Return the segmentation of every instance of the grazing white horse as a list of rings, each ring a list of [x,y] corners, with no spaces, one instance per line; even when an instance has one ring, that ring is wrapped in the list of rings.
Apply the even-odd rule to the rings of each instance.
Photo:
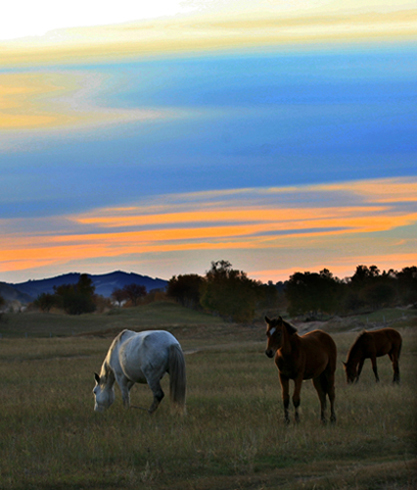
[[[110,407],[115,398],[114,385],[115,380],[121,389],[123,402],[126,407],[130,407],[130,390],[135,383],[147,383],[151,389],[154,397],[153,402],[148,411],[153,414],[164,396],[160,381],[167,371],[170,377],[170,398],[174,405],[185,414],[186,380],[185,360],[180,344],[174,336],[168,332],[159,330],[138,332],[123,330],[112,342],[101,368],[100,375],[95,373],[96,384],[93,391],[95,398],[94,411],[102,411]]]

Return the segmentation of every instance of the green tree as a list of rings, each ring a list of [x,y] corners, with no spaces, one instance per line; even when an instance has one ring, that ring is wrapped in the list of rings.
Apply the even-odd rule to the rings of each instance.
[[[268,309],[282,310],[282,294],[279,290],[277,286],[271,280],[266,284],[259,284],[256,289],[258,298],[257,303],[257,308]]]
[[[205,282],[202,289],[201,302],[202,306],[210,311],[218,314],[224,318],[232,320],[236,322],[249,322],[253,320],[255,313],[255,309],[258,297],[258,283],[249,279],[243,271],[233,269],[231,264],[227,261],[223,260],[211,263],[211,268],[206,274]]]
[[[398,291],[401,303],[406,305],[411,304],[417,304],[417,268],[415,265],[410,267],[404,267],[401,271],[396,273],[398,284]]]
[[[96,308],[95,301],[95,288],[91,279],[87,274],[82,274],[79,279],[78,283],[74,285],[70,284],[65,284],[54,288],[55,294],[56,304],[69,314],[76,315],[93,312]]]
[[[92,280],[88,275],[89,274],[81,274],[78,282],[76,286],[76,291],[88,297],[93,298],[93,297],[95,293],[95,287]]]
[[[38,308],[43,312],[47,312],[48,314],[51,309],[56,303],[56,296],[50,293],[41,293],[36,299],[33,303],[34,306]]]
[[[177,302],[186,307],[192,308],[196,308],[200,306],[200,297],[204,282],[204,278],[196,274],[187,274],[185,275],[174,276],[168,281],[167,291],[167,295],[175,299]]]
[[[380,275],[380,272],[377,266],[373,265],[368,268],[367,266],[363,265],[358,265],[356,268],[355,274],[351,277],[350,282],[354,289],[358,290],[362,289],[370,284],[374,279]]]
[[[335,313],[339,307],[342,290],[343,286],[340,280],[334,277],[328,269],[324,269],[319,273],[303,272],[297,272],[291,276],[285,287],[285,292],[288,302],[288,311],[290,315],[294,316],[308,313],[314,316],[320,313]]]
[[[363,291],[366,303],[374,309],[389,306],[393,303],[396,293],[394,286],[388,282],[384,281],[376,281],[375,283],[371,284],[367,287]]]
[[[5,305],[6,304],[6,300],[0,295],[0,323],[6,323],[5,318],[5,312],[1,310]]]
[[[345,300],[345,304],[348,310],[356,310],[364,308],[369,309],[376,309],[385,306],[393,305],[396,303],[398,282],[396,273],[392,270],[381,272],[375,264],[369,267],[360,264],[356,269],[355,273],[350,279],[347,284],[347,292]]]

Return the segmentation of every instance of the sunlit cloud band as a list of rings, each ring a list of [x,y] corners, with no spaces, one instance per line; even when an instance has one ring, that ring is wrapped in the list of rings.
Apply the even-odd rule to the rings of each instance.
[[[104,208],[81,214],[49,218],[39,218],[36,223],[36,232],[29,234],[30,224],[26,219],[0,221],[4,236],[0,246],[0,271],[27,270],[50,266],[57,268],[79,261],[101,261],[102,267],[110,258],[109,269],[113,260],[123,258],[203,251],[211,252],[215,258],[227,251],[245,251],[265,257],[276,251],[290,250],[297,253],[301,265],[303,255],[312,248],[330,261],[327,265],[322,261],[323,267],[339,266],[345,259],[348,263],[358,260],[358,253],[353,260],[348,254],[353,240],[368,259],[382,257],[400,258],[417,263],[415,227],[417,223],[417,180],[413,178],[398,178],[324,185],[285,188],[249,189],[195,193],[188,195],[173,194],[156,198],[147,203],[137,203],[121,208]],[[285,270],[264,264],[262,270],[253,271],[260,278],[265,279],[268,274],[275,276]],[[405,229],[403,239],[389,235],[392,230]],[[334,258],[332,253],[335,246],[339,247]],[[303,207],[302,201],[310,203]]]

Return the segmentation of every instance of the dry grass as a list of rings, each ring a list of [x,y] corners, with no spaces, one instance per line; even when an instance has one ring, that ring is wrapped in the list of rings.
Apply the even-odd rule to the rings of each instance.
[[[301,395],[301,421],[299,425],[284,426],[277,373],[272,361],[263,354],[263,330],[254,329],[238,330],[236,326],[224,327],[223,336],[216,325],[211,332],[208,326],[195,329],[195,339],[190,327],[176,328],[176,334],[187,352],[188,386],[188,415],[181,419],[171,413],[167,396],[153,417],[139,410],[124,410],[118,392],[116,402],[104,415],[93,412],[93,372],[99,368],[110,343],[110,338],[80,337],[0,340],[1,404],[0,431],[0,488],[5,490],[34,489],[202,489],[357,489],[415,489],[416,433],[416,384],[417,332],[411,328],[403,330],[404,344],[401,362],[402,382],[400,386],[391,385],[392,373],[388,357],[378,361],[381,383],[375,384],[369,361],[365,365],[361,380],[357,386],[346,386],[341,363],[356,333],[333,333],[339,352],[339,366],[337,372],[337,422],[335,426],[322,426],[319,422],[319,403],[311,382],[305,382]],[[132,404],[151,405],[151,395],[147,386],[136,386],[132,391]],[[163,385],[168,392],[168,379],[163,379]]]

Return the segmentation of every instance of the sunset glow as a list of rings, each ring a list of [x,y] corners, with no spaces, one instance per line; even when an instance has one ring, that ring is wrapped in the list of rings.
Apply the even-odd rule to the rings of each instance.
[[[216,192],[215,200],[208,194],[194,195],[192,204],[184,205],[192,209],[198,204],[202,211],[186,211],[181,203],[186,196],[165,196],[170,201],[155,214],[153,206],[141,205],[130,207],[122,214],[120,209],[98,209],[87,215],[61,216],[61,231],[48,232],[48,218],[37,224],[38,232],[33,233],[28,244],[25,219],[20,222],[3,220],[2,226],[5,231],[1,245],[1,266],[4,271],[50,266],[90,259],[122,258],[128,256],[140,257],[145,254],[186,254],[190,251],[212,252],[213,256],[235,250],[258,254],[261,262],[262,251],[274,251],[278,254],[285,249],[302,252],[307,242],[328,251],[331,257],[331,242],[354,239],[371,248],[376,233],[382,234],[379,239],[385,247],[394,245],[389,233],[401,228],[416,229],[417,213],[409,208],[417,193],[417,180],[387,180],[375,182],[354,182],[337,185],[270,190],[264,193],[249,189],[229,204],[224,200],[229,194]],[[300,207],[295,198],[313,193],[321,193],[324,201],[327,193],[336,189],[340,194],[339,204],[328,207]],[[397,245],[403,252],[395,257],[395,253],[375,256],[386,262],[390,259],[394,264],[405,264],[404,260],[417,261],[416,239],[408,239]],[[289,268],[251,272],[258,278],[280,279]],[[333,259],[336,269],[345,270],[349,265],[353,270],[357,256],[343,259]],[[277,197],[285,193],[293,195],[292,207],[272,206]],[[263,207],[250,205],[260,193],[266,196]],[[170,212],[177,206],[182,207],[182,212]],[[318,263],[316,267],[326,267],[325,263]],[[351,205],[356,198],[357,205]],[[343,206],[343,200],[350,203]],[[78,234],[73,230],[75,224]]]
[[[224,259],[262,281],[287,279],[294,271],[328,269],[342,277],[353,273],[359,262],[396,269],[417,264],[417,83],[417,10],[413,2],[341,0],[309,2],[303,1],[196,0],[172,2],[157,0],[147,7],[122,0],[116,10],[102,4],[75,2],[64,18],[49,0],[41,0],[40,5],[16,1],[0,20],[0,281],[16,282],[74,271],[100,273],[121,269],[168,279],[175,274],[206,272],[213,260]],[[21,20],[23,10],[31,22]]]

